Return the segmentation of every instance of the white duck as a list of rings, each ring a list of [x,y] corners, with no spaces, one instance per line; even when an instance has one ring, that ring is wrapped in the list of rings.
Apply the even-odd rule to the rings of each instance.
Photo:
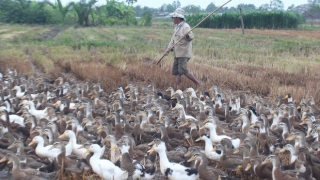
[[[169,162],[166,152],[166,147],[164,142],[159,139],[155,139],[155,140],[148,144],[153,146],[152,147],[148,152],[149,153],[156,152],[159,154],[160,162],[160,172],[171,180],[182,180],[180,179],[187,180],[195,180],[199,178],[199,174],[197,170],[192,168],[189,168],[179,164]]]
[[[84,154],[86,150],[82,148],[81,149],[82,145],[78,144],[77,145],[77,141],[75,133],[71,130],[66,130],[63,134],[59,136],[59,139],[64,138],[69,138],[69,141],[67,145],[65,146],[66,150],[66,156],[70,155],[71,153],[80,157],[84,159],[86,158],[86,155]]]
[[[211,122],[207,122],[203,127],[200,128],[202,129],[207,128],[210,132],[210,138],[214,144],[219,144],[223,138],[226,138],[231,140],[232,142],[233,147],[236,149],[240,146],[240,139],[236,138],[238,139],[233,139],[230,137],[226,135],[218,135],[216,131],[216,129],[217,125]]]
[[[203,153],[207,156],[206,157],[213,160],[220,161],[220,158],[221,154],[219,154],[215,151],[212,151],[213,145],[211,140],[209,136],[205,134],[203,134],[195,141],[197,142],[201,140],[205,141],[205,153]]]
[[[11,114],[9,115],[7,110],[5,109],[0,109],[0,118],[4,121],[8,120],[9,118],[10,123],[14,123],[18,124],[22,127],[25,127],[24,120],[24,118],[20,116],[15,114]]]
[[[100,178],[104,179],[105,180],[114,180],[112,179],[121,180],[125,180],[128,178],[128,174],[127,171],[123,171],[122,169],[117,166],[116,166],[110,161],[106,159],[100,159],[100,158],[102,154],[102,149],[99,145],[95,144],[92,144],[87,150],[84,154],[86,154],[90,152],[93,152],[93,156],[91,157],[89,161],[93,171],[100,176]]]
[[[30,146],[34,144],[37,144],[35,151],[38,157],[39,156],[41,158],[57,158],[55,157],[61,153],[62,152],[58,149],[56,149],[48,150],[50,149],[52,145],[44,146],[44,141],[43,137],[39,136],[35,136],[29,144],[28,146]]]
[[[20,104],[20,105],[27,106],[28,106],[29,110],[29,112],[30,114],[35,116],[37,120],[39,120],[43,118],[49,118],[46,116],[47,106],[45,109],[41,110],[37,110],[35,107],[35,105],[33,101],[23,100]]]
[[[184,108],[182,104],[177,103],[175,107],[171,109],[174,110],[178,110],[180,114],[179,117],[180,118],[185,121],[186,119],[195,120],[193,121],[198,121],[196,118],[190,115],[187,115],[185,112]]]

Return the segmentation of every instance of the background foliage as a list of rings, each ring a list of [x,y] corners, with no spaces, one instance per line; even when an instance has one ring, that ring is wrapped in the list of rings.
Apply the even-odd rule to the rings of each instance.
[[[60,0],[56,0],[54,4],[48,0],[41,1],[31,0],[0,0],[0,22],[5,23],[32,24],[41,24],[39,25],[56,24],[90,26],[120,25],[133,26],[137,25],[150,26],[154,23],[153,19],[159,20],[157,25],[166,26],[173,25],[167,15],[181,5],[180,1],[175,0],[170,4],[164,4],[158,8],[154,8],[137,6],[133,6],[138,0],[128,0],[121,2],[117,0],[106,0],[106,4],[102,5],[97,5],[97,0],[93,0],[73,2],[63,5]],[[240,4],[236,7],[224,7],[219,10],[217,15],[211,17],[200,26],[204,28],[236,28],[240,27],[239,10],[241,7],[243,14],[245,28],[274,29],[278,29],[297,28],[303,21],[305,17],[315,20],[320,19],[320,7],[318,3],[311,4],[309,10],[302,15],[292,11],[294,5],[290,6],[287,10],[283,9],[283,4],[281,0],[271,0],[269,4],[264,4],[257,8],[252,4]],[[212,1],[204,10],[200,6],[188,5],[183,8],[188,16],[188,22],[193,25],[197,23],[210,12],[218,8]]]

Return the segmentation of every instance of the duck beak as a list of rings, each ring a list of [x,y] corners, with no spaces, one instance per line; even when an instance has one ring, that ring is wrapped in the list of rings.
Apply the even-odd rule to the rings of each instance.
[[[12,146],[15,144],[11,144],[7,149],[11,149],[15,146]]]
[[[232,153],[234,154],[238,154],[240,151],[241,150],[237,149]]]
[[[111,150],[109,151],[114,150],[119,146],[115,145],[109,149]]]
[[[199,130],[205,129],[205,126],[201,126],[203,127],[199,128]]]
[[[65,123],[70,124],[72,123],[72,120],[70,120]]]
[[[99,131],[103,129],[103,126],[101,125],[96,129]]]
[[[172,111],[176,110],[176,107],[175,107],[171,109]]]
[[[194,141],[198,142],[202,139],[198,138]]]
[[[90,150],[88,149],[82,154],[86,154],[85,155],[90,153]]]
[[[189,157],[191,154],[190,150],[189,152],[188,150],[187,153],[183,156],[185,157]]]
[[[270,160],[266,159],[261,163],[263,164],[267,164],[269,161]]]
[[[193,156],[186,162],[191,162],[195,160],[195,157]]]
[[[0,163],[7,161],[7,159],[8,158],[4,157],[0,160]]]
[[[304,121],[299,124],[300,125],[305,125],[307,123]]]
[[[215,147],[211,150],[214,151],[219,150]]]
[[[66,138],[66,136],[64,132],[63,134],[58,137],[60,139]]]
[[[284,147],[278,152],[283,153],[288,149],[285,147]]]
[[[247,171],[252,167],[251,163],[248,163],[246,169],[245,167],[245,171]]]
[[[153,141],[148,144],[150,146],[151,146],[155,143]]]
[[[210,121],[208,119],[204,119],[206,120],[202,123],[205,124]]]
[[[31,145],[35,144],[32,140],[28,145],[29,146],[33,146]]]
[[[256,127],[256,126],[255,122],[254,124],[253,124],[249,127],[254,128]]]
[[[291,141],[295,139],[296,137],[296,135],[292,135],[285,140],[287,141]]]
[[[153,147],[151,149],[146,152],[149,154],[151,154],[155,151]]]

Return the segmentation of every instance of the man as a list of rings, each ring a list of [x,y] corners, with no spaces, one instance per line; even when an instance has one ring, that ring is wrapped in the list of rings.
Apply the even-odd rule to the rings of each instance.
[[[181,80],[181,76],[184,75],[189,79],[194,82],[197,88],[201,85],[200,81],[199,81],[188,71],[187,64],[192,55],[192,41],[194,37],[193,33],[190,30],[190,26],[185,22],[184,11],[183,9],[179,8],[177,8],[174,12],[169,15],[172,19],[175,25],[176,26],[170,42],[167,49],[164,53],[164,55],[168,55],[169,52],[172,51],[174,52],[174,61],[172,70],[172,74],[175,75],[177,88],[180,88]],[[173,49],[169,49],[179,40],[180,40],[174,47]],[[182,39],[180,38],[185,37]]]

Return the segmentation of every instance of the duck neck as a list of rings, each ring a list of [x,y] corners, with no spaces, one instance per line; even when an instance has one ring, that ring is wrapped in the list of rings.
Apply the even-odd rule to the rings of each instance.
[[[255,157],[259,155],[258,152],[258,150],[256,144],[252,144],[251,146],[250,153],[250,157]]]
[[[297,159],[297,155],[298,155],[296,150],[294,149],[296,148],[288,148],[288,149],[290,152],[290,157],[291,155],[290,159],[290,163],[296,162],[294,161]]]
[[[202,158],[200,161],[200,163],[197,169],[199,170],[197,171],[203,171],[207,170],[207,166],[208,162],[206,158]]]
[[[70,134],[69,138],[69,142],[72,146],[76,144],[77,143],[76,140],[75,134]]]
[[[203,112],[204,110],[204,106],[202,102],[199,102],[198,105],[200,112]]]
[[[161,139],[166,142],[170,141],[169,140],[168,133],[167,134],[167,130],[164,126],[160,128],[161,135]]]
[[[162,108],[159,108],[159,119],[160,121],[162,117],[164,112]]]
[[[285,136],[289,134],[289,128],[287,126],[283,126],[282,131],[282,138],[285,139],[287,138]]]
[[[94,153],[92,157],[91,156],[90,161],[96,162],[95,161],[100,159],[102,154],[102,151],[100,149],[95,152]]]
[[[210,152],[210,154],[213,146],[211,139],[207,138],[204,139],[205,143],[205,152]]]
[[[280,168],[280,163],[279,159],[274,159],[276,160],[272,161],[273,168],[272,172],[274,176],[275,170]],[[273,179],[275,179],[274,177]]]
[[[258,119],[255,113],[251,110],[250,109],[251,117],[251,123],[253,123],[257,122]]]
[[[183,108],[179,111],[180,113],[180,118],[185,119],[186,119],[186,114],[184,108]]]
[[[13,169],[12,167],[13,171],[15,170],[16,171],[20,171],[21,168],[20,167],[19,159],[16,157],[13,158],[12,156],[11,160],[13,165]]]
[[[116,152],[115,154],[116,150],[117,149],[113,149],[113,151],[112,149],[110,153],[111,155],[110,161],[111,160],[113,162],[117,161],[116,160]],[[116,144],[116,140],[115,139],[111,139],[110,142],[111,147],[115,146]]]
[[[21,156],[25,155],[24,148],[23,144],[19,145],[17,148],[17,152],[16,153],[17,155],[21,155]]]
[[[166,150],[164,149],[162,149],[158,151],[159,156],[160,160],[160,166],[163,168],[161,168],[162,170],[165,166],[165,165],[170,163],[167,157]]]

